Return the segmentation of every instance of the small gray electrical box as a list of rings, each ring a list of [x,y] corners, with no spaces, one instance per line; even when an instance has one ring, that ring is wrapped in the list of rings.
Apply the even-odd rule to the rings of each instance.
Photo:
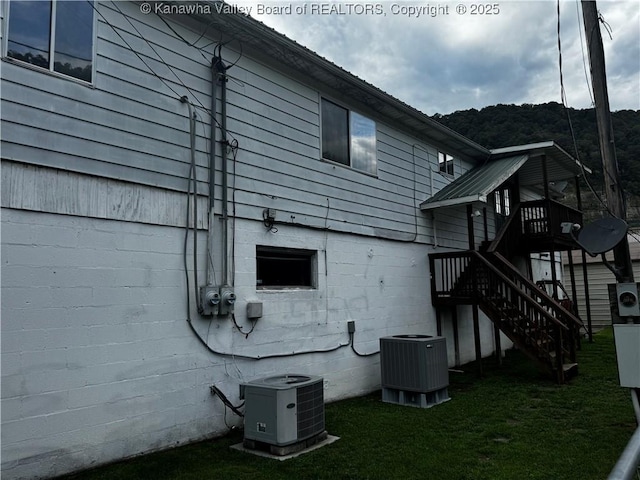
[[[257,319],[262,317],[263,313],[263,302],[247,302],[247,318],[252,319]]]

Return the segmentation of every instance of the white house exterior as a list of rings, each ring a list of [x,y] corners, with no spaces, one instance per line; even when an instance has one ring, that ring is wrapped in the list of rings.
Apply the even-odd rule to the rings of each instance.
[[[291,372],[324,376],[326,401],[369,393],[380,387],[379,356],[358,357],[352,350],[346,322],[355,321],[354,347],[361,353],[376,353],[380,337],[396,334],[437,334],[435,311],[431,301],[428,253],[469,248],[466,210],[462,205],[422,212],[418,205],[489,156],[488,151],[243,14],[218,12],[218,3],[199,4],[203,11],[144,11],[133,2],[72,2],[80,13],[54,2],[35,2],[29,7],[53,11],[55,48],[42,24],[28,26],[46,41],[43,48],[25,34],[26,3],[2,2],[3,44],[1,68],[2,124],[2,477],[8,479],[47,477],[226,433],[224,404],[209,392],[213,384],[237,404],[239,383],[268,375]],[[235,294],[234,314],[202,316],[195,293],[207,284]],[[450,365],[475,359],[472,323],[460,321],[458,357],[449,349]],[[494,352],[494,326],[481,315],[480,336],[483,356]],[[189,195],[192,158],[197,183],[197,215]],[[76,52],[62,51],[77,34],[86,47]],[[197,245],[186,226],[188,216],[197,220]],[[482,218],[475,218],[477,243],[483,242]],[[452,345],[451,325],[444,319],[442,333]],[[493,215],[487,215],[487,235],[494,236]],[[25,51],[39,53],[48,63],[25,56]],[[240,425],[241,419],[227,414],[226,423]]]

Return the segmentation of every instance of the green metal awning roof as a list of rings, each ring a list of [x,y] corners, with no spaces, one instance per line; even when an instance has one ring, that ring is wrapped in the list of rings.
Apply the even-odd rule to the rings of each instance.
[[[518,155],[497,160],[491,161],[469,171],[445,187],[433,196],[420,204],[421,210],[426,210],[475,202],[487,202],[489,194],[495,190],[518,171],[529,159],[529,155]]]
[[[489,195],[512,176],[518,173],[520,186],[544,189],[545,168],[547,182],[563,182],[585,174],[592,173],[590,169],[580,163],[554,142],[550,141],[491,150],[491,155],[485,163],[470,170],[445,187],[430,198],[421,203],[420,208],[424,211],[442,207],[447,207],[478,202],[488,203]]]

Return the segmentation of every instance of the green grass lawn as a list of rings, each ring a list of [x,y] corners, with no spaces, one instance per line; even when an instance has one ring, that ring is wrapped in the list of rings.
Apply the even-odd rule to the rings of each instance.
[[[585,342],[579,354],[580,372],[568,385],[557,386],[518,351],[508,352],[501,368],[491,358],[484,361],[484,376],[480,379],[473,364],[463,367],[464,373],[451,373],[450,401],[428,409],[391,405],[382,402],[380,392],[326,405],[326,425],[329,434],[341,437],[338,441],[302,456],[282,462],[232,450],[229,446],[242,441],[241,432],[234,432],[225,437],[144,456],[66,477],[79,480],[112,479],[329,479],[491,479],[600,480],[606,478],[635,430],[635,418],[629,392],[619,386],[612,333],[610,329],[594,335],[594,343]]]

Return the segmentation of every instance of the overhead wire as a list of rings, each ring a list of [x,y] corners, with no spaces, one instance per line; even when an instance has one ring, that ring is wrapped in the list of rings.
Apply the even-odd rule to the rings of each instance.
[[[87,0],[94,10],[102,19],[116,34],[123,42],[131,52],[135,54],[138,58],[147,68],[150,72],[152,74],[157,78],[170,90],[174,93],[177,99],[181,99],[183,97],[160,76],[153,69],[136,50],[132,48],[125,38],[121,35],[117,28],[112,25],[99,10],[94,4],[94,2]]]
[[[207,113],[219,127],[221,127],[217,119],[213,117],[212,113],[209,108],[202,104],[197,95],[182,80],[172,68],[139,30],[135,26],[128,17],[116,4],[117,0],[112,0],[114,7],[126,20],[136,32],[149,46],[155,54],[160,62],[168,68],[178,81],[178,83],[188,91],[198,104],[197,108],[201,109]],[[91,4],[93,9],[102,19],[119,37],[130,51],[135,54],[142,63],[146,66],[150,73],[160,80],[169,90],[175,94],[177,99],[183,97],[172,86],[147,63],[140,53],[135,50],[120,33],[116,27],[112,25],[90,0],[86,0]],[[192,45],[172,27],[161,15],[157,14],[164,24],[180,39],[189,45]],[[202,48],[195,47],[200,53],[207,62],[210,60],[202,53]],[[241,54],[227,69],[236,65],[242,56]],[[227,43],[219,43],[215,46],[221,54],[221,47]],[[235,140],[235,136],[228,132],[227,133],[230,138]]]
[[[607,179],[620,188],[622,193],[624,199],[624,193],[621,186],[617,184],[616,176],[609,171],[608,164],[603,164],[603,173]],[[597,19],[599,23],[602,23],[606,30],[609,35],[610,39],[613,39],[610,25],[606,21],[599,10],[597,13]],[[597,33],[596,28],[599,24],[595,24],[589,33],[585,31],[585,35],[588,35],[590,37]],[[614,137],[613,132],[610,132],[611,136],[611,141],[614,142]],[[614,156],[615,158],[615,142],[613,145]],[[607,211],[616,218],[618,218],[610,212],[607,207]],[[591,62],[591,57],[589,57],[589,62]]]
[[[197,308],[200,309],[197,287],[197,178],[195,159],[195,124],[198,118],[193,108],[200,108],[209,114],[215,123],[220,126],[218,120],[214,118],[211,111],[201,103],[197,97],[179,76],[135,26],[124,12],[112,1],[115,8],[126,20],[136,32],[147,44],[155,54],[160,62],[166,66],[176,78],[179,84],[187,90],[198,103],[199,107],[193,105],[186,95],[180,95],[164,78],[160,76],[107,19],[90,0],[89,3],[105,24],[109,26],[131,52],[143,63],[150,73],[160,80],[180,101],[187,104],[189,111],[190,152],[190,162],[188,180],[186,210],[187,210],[185,232],[183,243],[183,261],[187,291],[186,308],[187,323],[201,344],[210,352],[222,356],[254,360],[289,357],[317,353],[328,353],[351,345],[355,352],[352,341],[324,349],[320,349],[262,355],[247,355],[218,351],[211,347],[194,326],[191,316],[191,292],[188,262],[188,239],[191,228],[190,223],[191,212],[193,209],[193,268]],[[204,33],[192,44],[185,40],[164,18],[160,17],[164,24],[179,38],[189,45],[199,50],[206,60],[202,50],[212,44],[200,48],[194,45],[203,37]],[[238,140],[231,134],[226,132],[231,141],[225,141],[225,148],[230,147],[233,153],[234,171],[234,178],[236,157],[239,146]],[[222,47],[228,43],[218,42],[213,51],[221,58]],[[240,44],[241,50],[238,57],[227,69],[237,65],[242,57],[242,45]],[[255,324],[247,334],[236,324],[239,330],[246,335],[252,331]],[[365,354],[358,354],[362,357],[379,353]],[[234,210],[235,217],[235,198],[232,198]],[[192,208],[191,203],[192,194],[194,204]],[[230,401],[226,406],[231,407]]]
[[[220,127],[218,120],[213,116],[213,112],[203,105],[202,103],[194,93],[182,80],[172,67],[166,62],[162,56],[138,29],[124,12],[122,12],[115,2],[112,2],[115,8],[125,19],[135,31],[145,42],[154,53],[157,58],[173,75],[177,80],[192,96],[199,105],[201,109],[208,113],[210,118]],[[131,46],[107,20],[101,15],[103,19],[122,39],[130,50],[132,50],[154,75],[158,78],[174,92],[178,95],[176,91],[161,77],[152,68]],[[193,47],[204,35],[212,23],[210,23],[204,31],[193,44],[189,42],[179,33],[160,15],[158,16],[164,24],[180,39],[188,45]],[[238,146],[238,141],[232,134],[227,131],[227,135],[231,140],[230,144],[234,155],[234,163],[236,157]],[[218,43],[214,49],[215,57],[221,58],[223,43]],[[235,62],[225,68],[225,76],[228,69],[236,65],[242,57],[242,49],[239,56]],[[213,259],[210,251],[208,251],[207,259],[213,270]],[[199,50],[204,59],[208,59],[199,48],[194,47]],[[202,124],[204,130],[204,122],[200,118]],[[216,168],[213,164],[210,168]],[[195,166],[192,174],[195,174]],[[193,242],[198,242],[195,238]],[[234,191],[234,200],[235,198],[235,189]],[[195,200],[197,203],[197,195]],[[227,149],[227,146],[222,147]]]
[[[566,115],[574,149],[575,155],[582,172],[582,177],[589,189],[598,201],[611,216],[615,217],[607,205],[598,193],[597,193],[588,179],[586,170],[582,161],[581,162],[579,151],[575,134],[568,105],[564,83],[562,56],[561,31],[561,23],[560,0],[557,0],[557,37],[558,57],[560,81],[560,90],[561,102]]]
[[[177,80],[179,84],[187,90],[203,110],[210,111],[202,103],[190,88],[184,83],[180,77],[175,71],[163,58],[153,46],[149,40],[140,32],[131,20],[128,15],[124,14],[117,5],[117,1],[112,1],[113,4],[116,10],[120,13],[139,36],[149,47],[153,51],[157,58],[173,75]]]
[[[590,97],[591,102],[590,105],[595,106],[595,101],[592,92],[592,88],[590,83],[589,74],[587,68],[587,64],[585,52],[584,47],[584,41],[582,33],[582,28],[580,28],[581,21],[580,8],[580,0],[576,0],[576,6],[578,26],[578,30],[580,38],[580,43],[582,55],[582,61],[584,74],[588,92]]]

